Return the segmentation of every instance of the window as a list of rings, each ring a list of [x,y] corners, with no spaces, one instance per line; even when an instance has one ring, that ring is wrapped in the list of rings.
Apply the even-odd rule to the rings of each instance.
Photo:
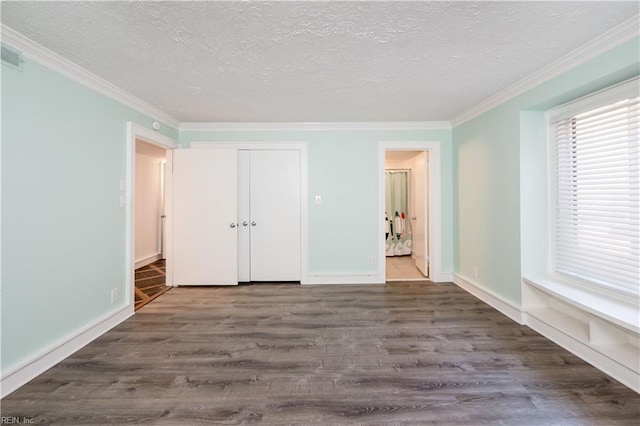
[[[558,108],[549,112],[552,145],[550,150],[552,160],[550,169],[552,174],[551,201],[551,253],[550,266],[554,275],[602,287],[638,294],[640,289],[640,264],[639,249],[640,141],[639,137],[640,111],[639,80],[635,79]]]

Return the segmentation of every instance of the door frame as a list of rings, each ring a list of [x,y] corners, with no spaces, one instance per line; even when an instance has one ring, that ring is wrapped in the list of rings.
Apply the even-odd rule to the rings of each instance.
[[[309,234],[308,229],[308,146],[306,142],[295,141],[287,142],[262,142],[258,141],[238,142],[233,142],[223,141],[219,142],[211,141],[190,142],[190,148],[195,149],[226,149],[249,150],[298,150],[300,153],[300,185],[301,183],[300,198],[301,228],[300,267],[300,284],[306,284],[309,278],[308,247]]]
[[[127,125],[126,160],[126,176],[120,187],[121,195],[124,199],[125,215],[125,305],[134,313],[135,299],[135,219],[135,161],[136,141],[140,140],[167,150],[166,170],[171,170],[172,164],[171,150],[179,148],[179,144],[173,139],[133,122],[129,121]],[[173,286],[172,267],[172,252],[171,248],[172,234],[171,220],[165,220],[166,250],[165,256],[167,261],[166,270],[166,286]],[[165,215],[170,218],[172,206],[172,173],[165,173]]]
[[[424,218],[428,234],[425,240],[425,253],[428,253],[429,280],[433,282],[450,282],[450,275],[442,272],[442,230],[441,211],[442,207],[441,146],[441,141],[378,141],[378,249],[379,269],[383,282],[386,281],[385,230],[385,222],[384,218],[385,208],[385,157],[386,151],[428,151],[428,165],[427,169],[428,181],[427,189],[428,195],[428,203]]]

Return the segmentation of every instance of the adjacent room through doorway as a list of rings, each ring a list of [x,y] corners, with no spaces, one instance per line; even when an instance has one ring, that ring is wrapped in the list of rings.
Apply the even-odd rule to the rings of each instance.
[[[428,218],[427,209],[428,193],[427,174],[428,156],[428,151],[386,150],[385,155],[385,240],[386,274],[386,281],[402,281],[425,280],[429,275],[428,266],[427,240]]]
[[[135,156],[135,198],[134,203],[135,213],[135,251],[134,255],[135,267],[135,309],[138,309],[170,289],[166,284],[165,243],[164,231],[165,227],[165,180],[166,150],[158,146],[136,139]]]

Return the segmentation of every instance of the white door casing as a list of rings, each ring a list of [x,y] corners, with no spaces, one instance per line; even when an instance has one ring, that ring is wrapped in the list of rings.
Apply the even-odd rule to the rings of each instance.
[[[173,158],[173,247],[174,285],[235,285],[238,281],[238,267],[237,258],[238,236],[237,229],[238,163],[237,150],[175,150]]]
[[[135,213],[135,162],[136,140],[140,139],[145,142],[162,148],[166,150],[167,169],[171,169],[172,157],[173,150],[179,146],[175,140],[133,122],[127,122],[126,177],[120,184],[120,205],[125,208],[125,256],[126,260],[125,275],[125,304],[132,315],[134,311],[135,265]],[[170,219],[166,224],[166,240],[168,252],[166,254],[166,286],[173,286],[171,242],[172,238],[172,224]],[[171,175],[165,175],[165,215],[170,218],[172,214],[171,207],[172,191],[173,187]]]
[[[161,257],[165,260],[167,251],[166,248],[167,229],[166,222],[167,213],[166,210],[166,187],[167,165],[166,158],[162,165],[161,172],[162,175],[161,180],[161,215],[160,219],[161,227],[161,241],[160,245],[161,249]]]
[[[385,161],[385,151],[394,150],[427,151],[429,160],[428,177],[428,193],[429,202],[427,206],[427,216],[429,220],[425,229],[425,251],[429,254],[427,258],[429,278],[432,282],[448,282],[452,280],[452,273],[448,270],[444,271],[442,267],[442,232],[441,225],[442,221],[441,214],[442,199],[441,188],[441,141],[408,141],[378,141],[378,148],[378,249],[379,257],[378,262],[379,274],[378,278],[381,282],[385,282],[386,265],[384,232],[385,228],[384,213],[385,187],[384,183]]]
[[[425,252],[424,256],[425,268],[427,268],[428,276],[432,272],[428,271],[430,261],[429,260],[432,248],[431,249],[430,226],[431,218],[429,213],[431,210],[431,195],[430,191],[431,185],[430,178],[431,174],[429,153],[425,151],[423,160],[424,162],[424,180],[423,205],[424,217],[423,224],[425,244]]]
[[[301,175],[300,150],[255,150],[250,152],[251,234],[251,281],[301,281],[301,211],[300,207]]]

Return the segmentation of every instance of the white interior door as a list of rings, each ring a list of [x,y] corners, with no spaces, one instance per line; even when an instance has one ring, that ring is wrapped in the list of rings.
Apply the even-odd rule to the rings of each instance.
[[[251,243],[250,232],[251,213],[250,206],[250,159],[251,151],[247,150],[239,150],[238,153],[238,248],[238,281],[243,282],[247,282],[251,281],[251,254],[250,247]]]
[[[412,216],[414,225],[413,234],[413,255],[415,259],[416,265],[423,274],[428,278],[428,255],[427,250],[428,242],[426,217],[427,215],[428,184],[427,186],[428,171],[427,173],[428,162],[427,153],[423,152],[416,157],[414,164],[412,168],[413,174],[413,187],[414,211]]]
[[[160,244],[161,248],[161,258],[166,260],[166,236],[167,232],[166,221],[166,178],[167,164],[165,160],[161,166],[161,213],[160,220],[161,230],[160,234],[161,242]]]
[[[300,191],[301,187],[300,154],[299,150],[252,150],[251,155],[250,177],[251,209],[251,242],[250,247],[251,257],[251,281],[300,281],[301,223]]]
[[[237,150],[227,149],[186,149],[174,151],[173,162],[173,271],[174,285],[235,285],[238,281],[238,270],[237,255],[238,235],[237,231],[238,163]]]

